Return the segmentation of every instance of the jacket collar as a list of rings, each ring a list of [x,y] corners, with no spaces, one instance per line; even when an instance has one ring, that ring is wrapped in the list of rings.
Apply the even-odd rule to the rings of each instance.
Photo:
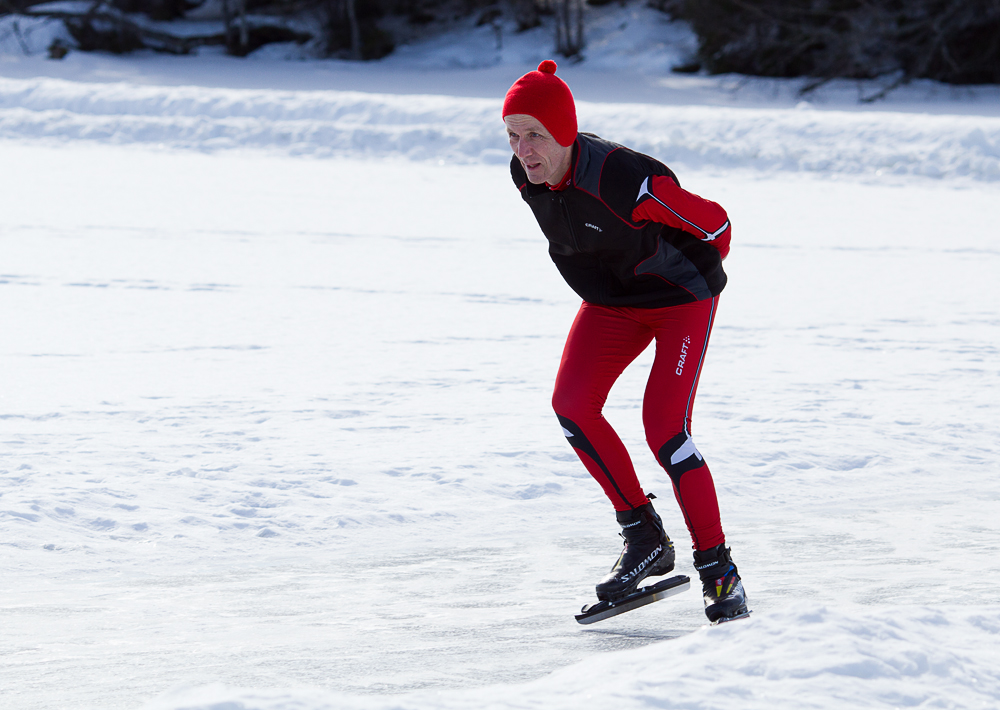
[[[579,154],[579,137],[576,138],[573,145],[571,160],[568,168],[566,172],[557,183],[553,184],[545,183],[549,190],[558,192],[563,191],[573,186]]]

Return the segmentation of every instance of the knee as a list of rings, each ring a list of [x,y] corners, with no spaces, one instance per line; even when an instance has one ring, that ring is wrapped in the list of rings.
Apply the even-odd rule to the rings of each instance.
[[[687,432],[681,431],[657,447],[652,441],[648,442],[661,466],[664,468],[675,484],[679,484],[680,477],[688,471],[698,468],[704,465],[703,457],[695,445],[693,440]]]

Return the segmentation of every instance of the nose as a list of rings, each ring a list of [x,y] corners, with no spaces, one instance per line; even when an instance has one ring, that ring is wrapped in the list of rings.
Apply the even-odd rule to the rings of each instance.
[[[515,155],[519,158],[525,158],[529,156],[531,152],[530,148],[526,141],[522,138],[518,138],[514,149]]]

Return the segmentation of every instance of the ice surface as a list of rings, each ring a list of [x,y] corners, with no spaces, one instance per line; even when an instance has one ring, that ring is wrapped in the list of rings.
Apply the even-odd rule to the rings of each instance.
[[[146,707],[150,710],[174,710],[178,708],[251,708],[267,710],[302,707],[324,710],[336,708],[566,708],[706,708],[735,706],[758,710],[777,708],[888,708],[905,707],[994,708],[1000,687],[995,657],[983,658],[982,648],[995,645],[999,619],[992,613],[912,609],[895,618],[869,612],[850,616],[821,607],[805,612],[783,611],[735,625],[699,630],[686,637],[636,650],[598,655],[536,681],[514,687],[494,686],[466,691],[417,692],[393,699],[370,700],[315,690],[232,691],[220,686],[194,689],[180,688]],[[721,663],[717,651],[723,645],[732,657]]]
[[[521,682],[586,658],[616,667],[628,661],[604,653],[653,644],[669,692],[697,697],[704,682],[673,669],[682,651],[656,644],[697,630],[703,619],[697,594],[666,601],[588,632],[570,618],[615,553],[615,526],[600,493],[564,444],[548,405],[549,388],[575,300],[556,276],[503,168],[165,152],[74,143],[58,148],[4,143],[5,172],[2,393],[5,663],[15,707],[132,707],[182,682],[264,688],[303,685],[362,695],[504,683],[494,702],[517,706]],[[947,638],[965,639],[970,613],[996,618],[996,248],[989,239],[996,189],[877,186],[786,177],[693,175],[687,184],[727,205],[740,235],[696,415],[696,437],[717,475],[726,524],[758,617],[773,629],[799,623],[817,603],[841,610],[788,635],[763,662],[784,678],[788,658],[824,675],[829,656],[806,662],[814,634],[851,647],[869,618],[893,619],[917,629],[932,614]],[[646,359],[616,386],[607,412],[634,453],[646,488],[668,496],[669,482],[643,447],[638,407]],[[985,674],[999,647],[985,624],[976,673]],[[943,645],[914,631],[898,643],[924,655]],[[938,693],[939,676],[909,678],[911,693]],[[755,625],[734,626],[750,645],[771,643]],[[715,637],[695,634],[697,654],[720,654]],[[246,707],[297,707],[292,700],[248,699]],[[175,707],[215,707],[189,690]],[[666,522],[680,539],[684,523],[668,504]],[[863,653],[881,654],[877,635]]]
[[[707,629],[694,591],[584,629],[572,617],[617,554],[617,529],[607,501],[565,443],[547,401],[565,334],[578,304],[547,258],[545,243],[510,182],[492,124],[498,102],[454,89],[459,70],[438,72],[439,90],[414,94],[244,84],[232,71],[205,82],[192,62],[83,57],[57,70],[26,60],[0,62],[0,458],[0,695],[3,707],[21,709],[278,710],[336,708],[694,708],[995,707],[1000,699],[1000,483],[998,478],[1000,306],[996,127],[979,99],[927,99],[924,106],[790,108],[778,83],[773,107],[719,93],[719,112],[704,103],[583,103],[585,127],[647,148],[680,170],[684,185],[725,205],[735,226],[729,276],[695,414],[695,437],[716,475],[727,533],[756,613],[747,621]],[[669,499],[669,481],[644,446],[639,408],[648,352],[616,384],[606,407],[682,551],[684,523]],[[355,72],[303,63],[299,78]],[[296,76],[287,66],[260,61],[263,76]],[[878,176],[876,165],[892,152],[903,169]]]

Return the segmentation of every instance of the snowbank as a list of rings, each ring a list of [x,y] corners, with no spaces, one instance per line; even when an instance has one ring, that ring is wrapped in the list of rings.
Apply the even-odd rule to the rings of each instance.
[[[500,100],[421,95],[405,96],[343,91],[284,91],[82,83],[46,78],[0,80],[0,138],[21,139],[89,140],[117,144],[148,144],[199,150],[249,148],[315,156],[392,157],[465,163],[476,162],[505,163],[509,155],[499,118]],[[794,109],[578,103],[582,128],[688,168],[740,168],[867,175],[885,174],[1000,181],[1000,117],[815,110],[805,103]]]
[[[179,689],[146,706],[146,710],[324,710],[347,708],[414,710],[426,708],[536,708],[548,710],[590,708],[683,708],[691,710],[737,707],[743,710],[786,708],[994,707],[1000,692],[1000,668],[994,651],[1000,629],[1000,610],[904,608],[890,615],[883,612],[842,612],[823,608],[808,610],[801,604],[792,610],[714,628],[704,628],[683,638],[632,650],[593,657],[528,684],[482,688],[473,691],[419,692],[391,698],[370,699],[315,690],[241,691],[218,686]]]

